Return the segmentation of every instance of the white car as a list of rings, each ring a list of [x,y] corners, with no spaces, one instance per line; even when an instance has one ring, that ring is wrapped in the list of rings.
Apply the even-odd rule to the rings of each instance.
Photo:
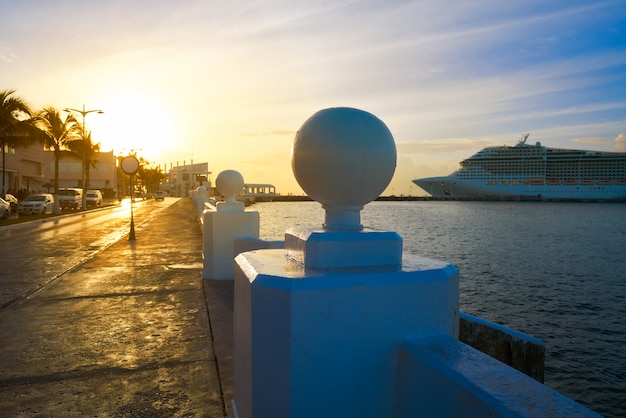
[[[0,197],[0,219],[4,219],[8,218],[11,212],[11,207],[9,203]]]
[[[11,208],[11,213],[17,212],[17,209],[19,202],[16,197],[11,194],[6,193],[4,197],[4,200],[10,204]]]
[[[18,209],[18,214],[38,214],[36,213],[44,214],[53,211],[54,197],[50,194],[32,194],[23,199],[19,204]]]
[[[62,188],[58,190],[59,206],[63,209],[77,209],[82,208],[82,196],[83,190],[79,188]]]
[[[102,193],[98,190],[88,190],[86,193],[86,204],[87,206],[91,206],[100,207],[102,203]]]
[[[163,201],[166,195],[167,194],[163,191],[157,191],[155,194],[155,200],[158,201]]]

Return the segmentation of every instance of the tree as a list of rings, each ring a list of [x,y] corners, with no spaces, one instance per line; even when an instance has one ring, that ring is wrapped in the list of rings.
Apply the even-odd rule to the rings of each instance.
[[[162,180],[166,178],[166,175],[157,167],[152,167],[150,163],[142,158],[140,160],[141,163],[137,175],[142,183],[146,188],[149,193],[155,192],[157,191]]]
[[[94,158],[100,150],[100,143],[93,143],[91,136],[91,131],[89,133],[76,140],[72,140],[67,144],[72,153],[75,158],[82,160],[83,193],[83,201],[82,208],[86,210],[86,192],[89,188],[90,172],[90,167],[97,168],[98,161]]]
[[[2,149],[2,187],[1,191],[3,195],[7,190],[5,183],[5,175],[6,167],[5,159],[6,147],[27,147],[31,144],[37,141],[36,118],[31,118],[32,112],[29,106],[23,99],[13,96],[15,90],[10,89],[0,91],[0,146]]]
[[[60,213],[60,209],[58,203],[58,191],[59,161],[68,143],[79,139],[81,133],[80,126],[74,117],[70,114],[63,120],[59,111],[53,107],[46,107],[38,113],[39,120],[37,124],[42,133],[41,141],[45,147],[53,151],[54,159],[54,198],[55,202],[54,209],[54,213]]]

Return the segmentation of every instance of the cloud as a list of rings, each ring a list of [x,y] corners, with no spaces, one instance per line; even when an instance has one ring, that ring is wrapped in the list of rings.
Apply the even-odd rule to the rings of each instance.
[[[242,133],[243,136],[254,137],[258,137],[279,136],[294,136],[296,132],[293,130],[273,130],[271,131]]]
[[[620,133],[616,138],[614,141],[615,145],[615,151],[620,152],[626,152],[626,134],[622,133]]]
[[[50,2],[35,8],[15,1],[1,7],[9,36],[0,37],[0,75],[30,101],[75,107],[86,102],[105,109],[109,121],[115,109],[105,101],[117,91],[142,91],[161,103],[176,128],[176,150],[163,155],[164,161],[189,159],[189,153],[211,161],[212,169],[242,167],[251,180],[277,183],[285,179],[280,192],[288,191],[293,178],[289,170],[289,151],[296,129],[317,109],[342,105],[361,108],[379,116],[392,130],[398,149],[398,167],[394,193],[408,193],[412,178],[449,173],[463,160],[486,146],[514,145],[522,132],[531,132],[530,142],[540,141],[547,146],[572,148],[572,141],[607,150],[625,145],[623,140],[611,140],[624,129],[625,91],[623,38],[609,29],[621,27],[623,11],[618,2],[518,2],[502,5],[492,0],[456,1],[377,0],[364,2],[353,0],[287,2],[283,0],[224,2],[190,0],[183,6],[163,0],[115,1],[87,4],[74,1]],[[62,16],[77,24],[66,28],[54,27],[55,18]],[[138,106],[124,114],[137,119],[162,122],[156,117],[135,118]],[[63,49],[47,45],[62,38]],[[96,136],[104,136],[103,129],[93,129]]]
[[[422,154],[445,153],[468,152],[475,152],[487,146],[502,145],[502,143],[495,140],[489,139],[463,138],[446,138],[446,139],[397,142],[396,146],[399,153],[406,154]]]
[[[580,138],[576,138],[571,141],[578,143],[591,144],[609,144],[613,141],[607,139],[592,137],[584,137]]]
[[[2,61],[10,64],[14,63],[17,58],[17,56],[12,50],[9,43],[5,41],[0,41],[0,61]]]

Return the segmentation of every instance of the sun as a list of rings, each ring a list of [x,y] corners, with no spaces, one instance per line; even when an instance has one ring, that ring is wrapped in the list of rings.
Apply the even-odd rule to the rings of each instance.
[[[160,102],[157,97],[137,92],[125,92],[110,96],[102,101],[101,107],[103,114],[87,116],[86,125],[93,133],[94,142],[100,142],[102,151],[114,151],[114,153],[122,155],[135,152],[139,155],[149,160],[158,159],[161,155],[166,153],[167,149],[172,147],[176,137],[176,133],[173,122],[173,116]]]

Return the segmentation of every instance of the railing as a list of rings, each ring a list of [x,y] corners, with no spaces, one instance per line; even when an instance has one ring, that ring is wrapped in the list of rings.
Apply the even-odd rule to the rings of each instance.
[[[507,416],[516,417],[547,416],[600,416],[539,382],[543,380],[544,343],[530,336],[459,312],[459,271],[451,264],[402,253],[402,238],[394,232],[366,230],[360,224],[360,209],[380,193],[379,177],[388,175],[388,167],[395,162],[395,145],[392,150],[381,121],[358,110],[341,108],[318,112],[298,132],[304,152],[300,163],[298,149],[294,150],[294,173],[307,194],[322,202],[327,215],[323,227],[288,229],[285,242],[259,240],[259,213],[246,210],[233,198],[244,184],[240,174],[231,170],[216,184],[227,201],[211,206],[201,190],[193,197],[204,235],[205,279],[234,280],[234,389],[233,412],[235,417],[356,416],[412,417],[417,416]],[[332,149],[337,140],[325,142],[326,148],[310,154],[311,145],[302,142],[333,136],[332,127],[343,124],[340,150]],[[346,178],[357,178],[362,187],[345,195]],[[364,150],[363,143],[372,143],[371,138],[385,142]],[[314,182],[321,177],[332,180],[320,188]],[[351,129],[356,142],[343,141]],[[335,161],[324,165],[308,156]],[[361,169],[361,164],[369,170],[376,168],[375,174]],[[317,126],[316,117],[326,119]],[[346,158],[336,160],[342,152]]]

